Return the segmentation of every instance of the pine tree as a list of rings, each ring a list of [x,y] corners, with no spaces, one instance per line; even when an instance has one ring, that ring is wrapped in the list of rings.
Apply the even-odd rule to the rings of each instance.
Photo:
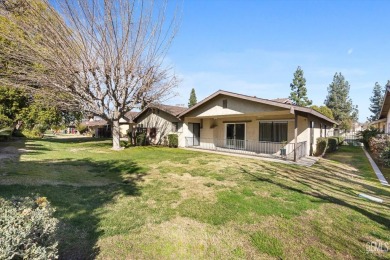
[[[369,110],[374,114],[367,118],[370,121],[374,121],[378,119],[381,111],[384,95],[384,89],[380,86],[378,82],[376,82],[373,89],[373,94],[370,98],[371,106],[370,104]],[[386,86],[387,86],[390,82],[388,82]]]
[[[192,88],[190,95],[188,106],[190,108],[196,104],[197,102],[197,100],[195,90],[196,89]]]
[[[328,86],[328,95],[324,103],[327,107],[331,109],[335,120],[340,123],[340,128],[345,130],[349,129],[353,121],[357,121],[358,117],[358,111],[357,107],[353,106],[352,100],[349,96],[350,85],[349,84],[341,73],[335,73],[332,83]]]
[[[310,106],[312,103],[312,101],[308,99],[307,94],[306,84],[306,80],[303,75],[304,73],[300,66],[298,66],[298,67],[295,73],[294,72],[294,77],[293,81],[290,85],[291,89],[291,92],[289,98],[292,100],[293,104],[301,106]]]

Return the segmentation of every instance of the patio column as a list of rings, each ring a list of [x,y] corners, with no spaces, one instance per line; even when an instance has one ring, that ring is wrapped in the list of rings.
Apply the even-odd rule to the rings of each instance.
[[[298,116],[296,112],[295,114],[295,120],[294,137],[294,161],[297,162],[297,152],[296,147],[297,149],[297,144],[298,128]]]

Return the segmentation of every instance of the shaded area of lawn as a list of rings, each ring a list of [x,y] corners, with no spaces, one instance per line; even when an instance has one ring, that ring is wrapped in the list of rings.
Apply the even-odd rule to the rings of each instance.
[[[27,196],[34,192],[47,197],[57,209],[56,216],[62,221],[58,232],[61,259],[112,258],[141,258],[145,259],[166,258],[186,259],[191,258],[284,258],[329,259],[354,258],[363,259],[386,258],[389,254],[379,253],[367,253],[365,246],[368,242],[375,240],[386,242],[390,240],[389,226],[390,190],[379,185],[358,147],[342,147],[338,152],[329,155],[310,168],[220,155],[176,149],[153,147],[128,148],[122,151],[111,151],[111,140],[85,139],[57,139],[56,138],[14,143],[8,145],[23,151],[15,156],[0,161],[0,172],[5,173],[0,180],[0,196],[8,198],[14,195]],[[384,198],[385,204],[377,204],[358,198],[359,191]],[[0,150],[6,145],[0,144]]]
[[[365,178],[367,180],[375,182],[379,182],[378,179],[361,147],[353,146],[341,146],[338,152],[328,154],[324,157],[341,163],[352,165],[358,169]],[[371,156],[374,160],[384,176],[390,184],[390,168],[385,166],[376,160],[374,156],[370,153]]]

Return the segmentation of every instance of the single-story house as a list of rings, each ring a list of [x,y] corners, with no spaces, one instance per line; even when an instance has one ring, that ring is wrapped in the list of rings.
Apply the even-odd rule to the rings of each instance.
[[[372,127],[377,129],[385,133],[386,132],[387,118],[386,116],[386,118],[382,118],[371,122],[367,125],[370,127]]]
[[[316,149],[316,141],[318,137],[327,137],[337,122],[310,108],[293,105],[286,99],[270,100],[220,90],[176,116],[183,124],[179,139],[179,146],[230,152],[244,153],[254,155],[283,156],[287,158],[297,160],[302,157],[313,154]]]
[[[381,130],[385,133],[390,134],[390,88],[388,87],[387,87],[385,92],[384,99],[379,117],[379,119],[370,123],[370,126],[376,127],[376,128]]]
[[[93,117],[95,118],[92,118],[88,121],[83,122],[88,128],[91,133],[92,133],[93,137],[103,137],[107,138],[112,136],[112,133],[111,126],[107,121],[102,119],[98,117]]]
[[[133,126],[134,131],[142,131],[146,132],[149,143],[154,144],[163,144],[167,139],[168,134],[175,133],[179,135],[179,136],[183,134],[182,129],[182,120],[177,116],[187,109],[187,108],[179,106],[175,106],[159,104],[150,104],[137,115],[133,119],[137,126]]]
[[[131,132],[136,124],[134,120],[134,119],[139,113],[140,112],[136,112],[130,111],[126,113],[122,119],[121,117],[119,121],[120,127],[120,133],[121,137],[127,137],[128,132]]]

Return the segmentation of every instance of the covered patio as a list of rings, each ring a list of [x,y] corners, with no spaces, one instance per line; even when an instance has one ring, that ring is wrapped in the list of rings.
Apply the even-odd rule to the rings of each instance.
[[[296,106],[285,102],[257,98],[224,91],[218,91],[195,106],[179,115],[184,122],[183,127],[184,128],[181,146],[197,149],[275,158],[296,161],[303,157],[314,154],[315,142],[318,137],[327,135],[335,122],[321,114],[309,108]]]

